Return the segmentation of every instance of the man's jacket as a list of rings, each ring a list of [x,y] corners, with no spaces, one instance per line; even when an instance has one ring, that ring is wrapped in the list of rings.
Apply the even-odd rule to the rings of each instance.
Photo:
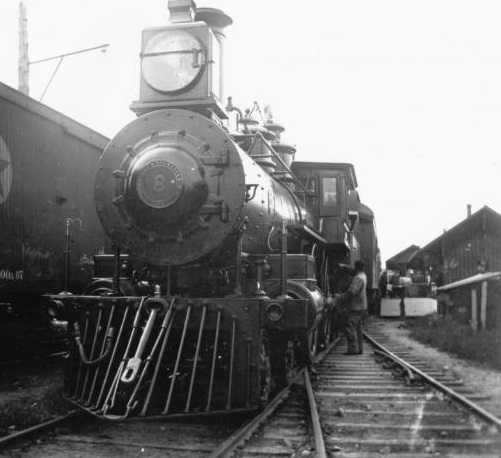
[[[367,310],[367,299],[366,292],[367,278],[365,272],[358,272],[353,278],[347,291],[343,295],[344,308],[348,311],[362,311]]]

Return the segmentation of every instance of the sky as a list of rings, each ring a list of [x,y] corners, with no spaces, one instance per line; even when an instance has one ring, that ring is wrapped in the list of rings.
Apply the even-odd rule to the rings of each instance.
[[[486,205],[501,214],[501,3],[497,0],[262,0],[199,0],[196,6],[220,8],[235,21],[226,31],[225,54],[225,92],[240,109],[270,105],[275,120],[285,126],[284,140],[297,146],[297,161],[349,162],[355,166],[361,200],[374,211],[383,262],[413,244],[422,247],[464,219],[468,203],[474,212]],[[135,117],[128,105],[139,97],[139,58],[142,28],[164,25],[168,20],[167,0],[25,0],[28,19],[29,60],[37,60],[108,43],[107,52],[93,51],[65,58],[41,101],[110,138]],[[2,0],[0,8],[0,81],[17,88],[18,30],[19,0]],[[39,101],[58,62],[54,61],[30,65],[30,95]]]

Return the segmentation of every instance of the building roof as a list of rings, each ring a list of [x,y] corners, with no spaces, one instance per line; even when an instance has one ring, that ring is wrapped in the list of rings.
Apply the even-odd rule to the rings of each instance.
[[[483,230],[490,230],[490,232],[496,232],[501,234],[501,215],[487,206],[484,206],[479,210],[436,238],[421,249],[421,252],[434,252],[440,250],[440,243],[444,240],[459,238],[468,233],[471,233],[475,226],[483,225],[483,219],[485,218],[488,227]]]
[[[412,245],[407,248],[386,261],[386,266],[393,265],[397,265],[406,264],[410,263],[415,256],[419,253],[420,247],[416,245]]]

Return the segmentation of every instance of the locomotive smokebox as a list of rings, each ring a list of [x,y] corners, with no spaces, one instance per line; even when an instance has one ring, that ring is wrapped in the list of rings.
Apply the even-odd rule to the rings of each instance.
[[[105,230],[109,237],[123,249],[138,259],[153,265],[161,266],[185,264],[199,259],[221,244],[235,224],[239,211],[245,202],[244,174],[237,147],[217,124],[201,115],[183,110],[159,110],[140,117],[123,129],[108,145],[102,156],[95,186],[96,209]],[[224,172],[231,168],[231,173]]]

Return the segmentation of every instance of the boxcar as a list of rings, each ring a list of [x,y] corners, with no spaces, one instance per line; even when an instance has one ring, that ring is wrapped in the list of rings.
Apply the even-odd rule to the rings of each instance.
[[[367,286],[369,302],[369,308],[372,313],[376,312],[375,308],[379,299],[379,280],[381,272],[381,263],[377,237],[374,213],[367,205],[360,203],[358,208],[359,218],[359,224],[356,226],[355,233],[360,243],[360,258],[365,262],[367,278]]]
[[[105,137],[54,110],[7,86],[0,83],[0,314],[0,327],[13,327],[9,319],[15,317],[22,322],[28,314],[36,311],[40,296],[45,293],[56,293],[66,290],[77,293],[92,277],[92,256],[104,250],[107,242],[96,215],[93,198],[94,179],[99,157],[108,141]]]

